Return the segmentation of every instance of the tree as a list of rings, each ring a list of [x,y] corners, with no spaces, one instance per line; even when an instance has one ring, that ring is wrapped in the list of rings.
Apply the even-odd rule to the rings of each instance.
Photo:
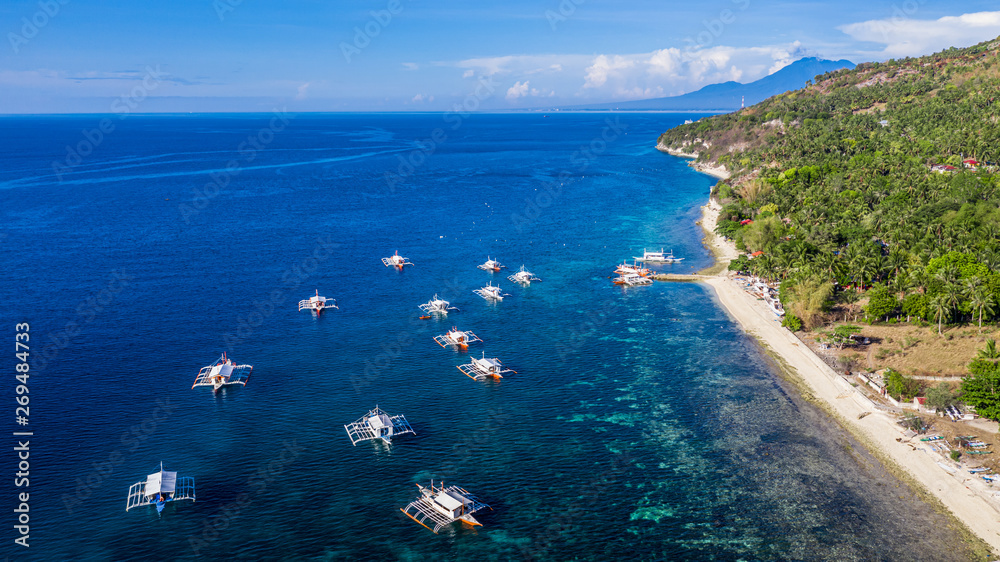
[[[986,287],[982,286],[977,286],[971,291],[970,298],[970,302],[974,314],[978,309],[979,317],[979,331],[982,332],[982,321],[984,312],[992,314],[994,304],[993,297]]]
[[[838,345],[838,349],[843,349],[843,347],[847,342],[852,341],[851,335],[860,334],[862,330],[859,326],[847,324],[836,327],[831,337],[834,342]]]
[[[904,298],[901,307],[902,312],[909,318],[911,316],[922,319],[928,318],[929,312],[929,300],[927,295],[919,293],[911,293]]]
[[[982,349],[978,350],[977,357],[979,359],[986,359],[991,360],[1000,359],[1000,350],[997,349],[996,342],[994,339],[987,339],[985,347]]]
[[[921,388],[919,381],[903,375],[895,370],[889,369],[884,376],[885,387],[888,394],[898,400],[910,400],[920,392]]]
[[[950,406],[957,402],[957,395],[951,388],[948,383],[942,382],[935,387],[928,389],[926,396],[925,406],[936,411],[944,411]]]
[[[782,302],[788,312],[799,318],[806,329],[811,329],[818,325],[822,318],[822,314],[829,309],[830,299],[833,292],[833,285],[818,276],[810,276],[799,279],[795,282],[783,282],[780,291]]]
[[[780,239],[784,236],[785,230],[785,225],[777,216],[771,216],[756,220],[742,229],[742,239],[747,248],[754,251],[767,251]]]
[[[870,289],[868,294],[869,300],[865,310],[870,324],[871,323],[887,316],[893,312],[899,304],[894,294],[885,285],[879,284]]]
[[[938,323],[938,328],[939,336],[942,335],[942,324],[944,319],[948,318],[951,308],[946,297],[941,294],[932,296],[929,303],[930,312],[931,311]]]
[[[967,404],[975,408],[977,415],[993,420],[1000,420],[1000,369],[997,362],[984,359],[975,359],[969,366],[970,375],[963,378],[961,386],[962,400]]]

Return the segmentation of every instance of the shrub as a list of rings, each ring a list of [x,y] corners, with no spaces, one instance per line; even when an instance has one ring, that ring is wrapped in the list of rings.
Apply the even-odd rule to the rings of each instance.
[[[782,326],[788,328],[790,331],[795,332],[802,330],[803,325],[801,320],[796,316],[790,314],[786,314],[782,321]]]

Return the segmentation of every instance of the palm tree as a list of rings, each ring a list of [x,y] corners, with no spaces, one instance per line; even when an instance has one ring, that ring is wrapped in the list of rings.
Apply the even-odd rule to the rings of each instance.
[[[917,288],[922,295],[926,292],[927,278],[925,271],[922,267],[913,267],[909,273],[909,280],[912,287]]]
[[[905,251],[898,247],[893,247],[890,251],[886,261],[889,268],[892,269],[895,276],[899,276],[900,272],[909,262],[909,256]]]
[[[938,322],[939,336],[942,335],[942,326],[943,320],[950,314],[951,308],[944,294],[936,294],[930,300],[929,305]]]
[[[941,295],[942,294],[946,303],[951,310],[956,310],[961,301],[961,299],[963,292],[960,286],[956,283],[947,283],[942,289]]]
[[[986,339],[986,346],[978,351],[977,357],[984,359],[996,359],[1000,358],[1000,350],[997,349],[996,342],[994,339]]]
[[[979,331],[981,334],[982,328],[982,321],[984,312],[992,315],[994,311],[993,309],[994,303],[993,297],[986,287],[980,286],[976,286],[972,291],[970,295],[970,301],[974,314],[978,309],[979,315]]]
[[[860,278],[860,288],[863,293],[864,289],[864,284],[866,279],[873,279],[879,272],[879,264],[877,259],[871,256],[866,256],[862,255],[857,258],[855,263],[853,264]]]

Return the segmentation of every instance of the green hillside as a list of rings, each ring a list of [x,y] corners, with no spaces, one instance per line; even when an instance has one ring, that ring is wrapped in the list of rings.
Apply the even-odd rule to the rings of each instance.
[[[732,266],[782,281],[782,301],[809,326],[821,321],[832,300],[851,303],[874,285],[866,310],[871,319],[922,319],[935,323],[993,321],[1000,308],[1000,174],[993,162],[1000,162],[1000,40],[961,49],[951,49],[926,57],[862,64],[853,69],[819,75],[804,89],[779,95],[739,112],[707,118],[665,132],[658,141],[661,147],[697,153],[700,162],[725,166],[734,176],[715,187],[714,196],[724,205],[718,231],[734,239],[743,250],[764,252],[757,259],[741,259]]]

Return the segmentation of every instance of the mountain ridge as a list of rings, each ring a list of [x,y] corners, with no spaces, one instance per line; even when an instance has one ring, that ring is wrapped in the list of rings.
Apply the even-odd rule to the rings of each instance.
[[[698,90],[677,96],[583,105],[563,108],[570,110],[637,110],[712,111],[735,111],[743,105],[749,106],[760,102],[774,95],[801,88],[808,81],[819,75],[845,68],[853,69],[856,65],[851,61],[844,59],[836,61],[809,57],[804,57],[763,78],[747,83],[731,81],[707,85]]]

